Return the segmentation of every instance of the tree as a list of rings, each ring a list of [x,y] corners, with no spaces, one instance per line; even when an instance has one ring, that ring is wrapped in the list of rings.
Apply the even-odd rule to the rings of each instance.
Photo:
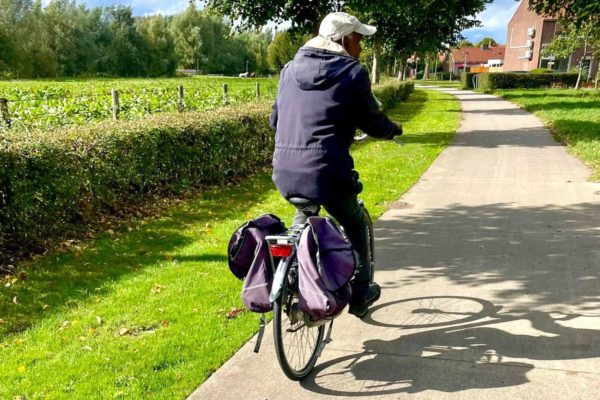
[[[545,14],[553,16],[558,16],[561,21],[566,22],[571,22],[575,27],[579,28],[588,22],[596,25],[600,23],[600,0],[529,0],[529,8],[540,14]]]
[[[137,19],[136,24],[139,33],[146,44],[147,52],[145,60],[147,74],[150,76],[156,76],[173,75],[176,69],[177,61],[175,54],[173,37],[169,28],[167,19],[159,14],[151,17],[144,17]]]
[[[171,26],[174,39],[175,49],[180,65],[186,68],[192,68],[199,69],[200,59],[200,50],[202,46],[202,42],[200,26],[200,15],[194,3],[192,1],[185,11],[175,16],[172,21]]]
[[[474,44],[474,47],[480,47],[484,45],[488,46],[489,47],[493,47],[498,46],[497,42],[492,38],[491,37],[487,37]]]
[[[575,22],[565,22],[561,26],[562,31],[560,35],[556,36],[553,40],[542,52],[546,55],[552,55],[564,58],[569,57],[577,50],[583,48],[583,53],[578,62],[578,77],[575,88],[579,90],[583,71],[583,62],[586,56],[594,54],[594,48],[600,48],[600,28],[591,21],[585,22],[578,27]]]
[[[287,30],[276,34],[273,40],[268,47],[268,62],[270,69],[277,74],[290,60],[292,60],[298,50],[308,39],[310,35],[303,35]]]
[[[471,47],[475,47],[475,45],[471,42],[466,39],[462,39],[457,43],[455,47],[460,49],[465,48]]]

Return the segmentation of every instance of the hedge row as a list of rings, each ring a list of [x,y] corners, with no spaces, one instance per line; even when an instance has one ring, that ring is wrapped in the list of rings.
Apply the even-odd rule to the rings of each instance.
[[[27,133],[7,133],[0,137],[0,255],[0,265],[10,263],[10,255],[41,251],[48,240],[54,241],[77,232],[103,214],[118,214],[123,206],[137,204],[163,194],[176,193],[188,188],[219,184],[233,177],[247,175],[269,164],[272,156],[274,136],[268,124],[269,102],[258,103],[210,111],[178,114],[162,114],[134,121],[106,122],[52,131],[35,131]],[[401,99],[405,99],[412,90],[412,85],[392,82],[376,89],[377,96],[387,107]]]
[[[461,89],[473,89],[473,77],[478,74],[478,89],[485,90],[506,89],[529,88],[566,87],[571,87],[575,86],[577,79],[577,73],[529,73],[525,74],[519,73],[469,73],[461,73]]]
[[[483,90],[526,88],[570,87],[574,87],[576,83],[578,74],[576,73],[554,73],[542,74],[538,73],[532,74],[500,73],[483,73],[479,75],[479,88]]]

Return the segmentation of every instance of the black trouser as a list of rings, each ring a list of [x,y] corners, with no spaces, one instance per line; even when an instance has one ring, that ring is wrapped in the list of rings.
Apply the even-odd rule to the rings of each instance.
[[[360,296],[368,291],[368,286],[371,280],[371,266],[367,230],[366,217],[359,203],[356,195],[351,195],[334,202],[328,203],[323,205],[328,214],[332,216],[343,228],[354,249],[358,253],[360,263],[359,270],[354,282],[355,293]],[[305,214],[302,210],[297,210],[293,221],[294,225],[298,224],[302,224],[306,221],[307,217],[314,214]]]

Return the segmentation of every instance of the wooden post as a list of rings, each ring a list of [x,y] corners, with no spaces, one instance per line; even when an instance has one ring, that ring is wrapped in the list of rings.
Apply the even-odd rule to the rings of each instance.
[[[178,110],[179,112],[183,112],[184,110],[184,88],[181,84],[177,87],[178,91]]]
[[[0,98],[0,114],[2,119],[9,129],[11,126],[11,120],[9,116],[8,101],[8,100],[4,98]]]
[[[118,120],[119,118],[119,93],[117,89],[113,89],[111,90],[112,98],[112,108],[113,120]]]
[[[223,90],[223,102],[226,106],[228,103],[228,86],[225,82],[222,86]]]
[[[260,83],[258,82],[256,82],[256,97],[259,98],[260,98]]]

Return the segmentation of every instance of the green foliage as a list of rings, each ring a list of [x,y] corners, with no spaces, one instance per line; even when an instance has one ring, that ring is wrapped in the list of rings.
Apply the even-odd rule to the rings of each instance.
[[[600,0],[529,0],[529,8],[540,14],[547,14],[553,16],[559,16],[561,23],[569,22],[573,23],[578,27],[588,23],[596,24],[600,23]]]
[[[461,49],[463,48],[474,47],[474,44],[468,40],[466,39],[462,39],[457,43],[455,47]]]
[[[530,74],[541,74],[550,73],[554,72],[550,69],[544,68],[537,68],[529,71]]]
[[[267,123],[271,102],[259,102],[255,104],[219,109],[206,112],[167,113],[133,121],[107,122],[53,131],[35,130],[25,134],[9,131],[0,137],[0,249],[31,249],[42,245],[46,238],[58,239],[66,233],[75,232],[82,226],[96,220],[98,215],[116,213],[124,206],[140,203],[148,198],[165,193],[175,193],[188,188],[219,184],[236,177],[249,174],[271,162],[274,135]],[[409,96],[413,85],[392,81],[375,89],[381,101],[388,107]]]
[[[474,47],[480,47],[484,45],[486,45],[490,47],[498,45],[496,41],[492,38],[491,37],[487,37],[474,44]]]
[[[133,17],[131,7],[121,6],[97,7],[90,9],[71,0],[53,0],[44,8],[41,2],[1,0],[0,5],[0,78],[27,78],[77,76],[173,76],[177,67],[199,69],[206,73],[238,74],[245,71],[247,61],[252,70],[267,74],[266,57],[266,48],[271,39],[271,32],[250,31],[234,34],[230,23],[223,18],[197,9],[193,3],[184,11],[174,16],[159,16]]]
[[[203,192],[170,208],[159,217],[140,221],[121,230],[114,228],[114,235],[103,234],[64,254],[53,253],[23,268],[29,278],[0,287],[0,352],[2,359],[0,366],[0,399],[44,397],[76,399],[181,399],[186,397],[255,334],[258,324],[258,316],[247,311],[228,317],[232,310],[241,311],[241,283],[229,274],[225,251],[231,232],[246,220],[266,212],[275,213],[289,223],[295,210],[277,192],[268,173],[263,173],[237,184]],[[452,138],[460,120],[460,103],[452,96],[435,91],[417,90],[409,101],[390,111],[390,117],[404,125],[407,131],[406,146],[401,147],[389,141],[366,140],[352,150],[365,187],[361,196],[375,219],[414,184]],[[18,305],[11,302],[16,295]]]
[[[212,109],[224,105],[222,83],[228,83],[228,104],[237,104],[256,100],[255,84],[259,81],[262,98],[274,98],[277,88],[277,81],[262,78],[256,79],[247,79],[216,77],[195,77],[179,79],[102,79],[79,81],[34,81],[0,82],[0,97],[7,98],[13,130],[27,130],[35,128],[48,129],[68,125],[82,125],[90,122],[112,118],[111,103],[111,88],[117,88],[120,94],[120,119],[135,119],[146,115],[164,112],[173,112],[178,111],[177,86],[182,85],[184,89],[184,100],[183,109],[187,111]],[[4,124],[0,124],[0,132],[5,128]]]
[[[507,73],[481,73],[479,76],[479,89],[484,90],[527,88],[567,87],[574,87],[577,81],[578,75],[569,73],[543,74],[529,74]]]
[[[477,73],[473,73],[467,72],[468,73],[462,72],[460,78],[461,88],[465,90],[469,89],[473,89],[473,76],[478,75]]]
[[[278,74],[285,64],[292,60],[298,50],[306,41],[310,39],[310,35],[303,35],[287,30],[276,34],[273,40],[268,47],[268,64],[271,71]]]

